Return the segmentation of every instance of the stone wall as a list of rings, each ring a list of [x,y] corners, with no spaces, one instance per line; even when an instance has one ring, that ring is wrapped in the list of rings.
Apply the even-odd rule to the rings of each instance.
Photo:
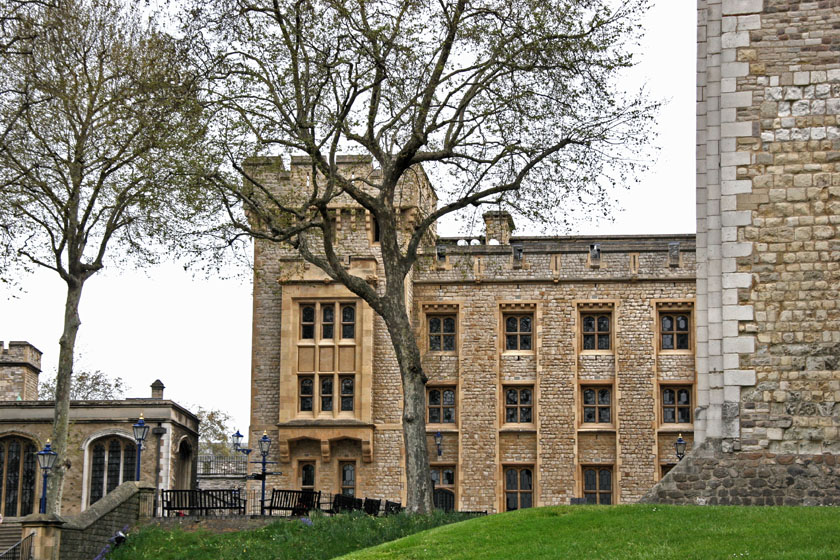
[[[118,531],[134,527],[141,518],[151,516],[151,505],[155,490],[150,487],[142,487],[134,482],[126,482],[81,514],[66,518],[68,522],[61,527],[60,560],[89,560],[95,557],[109,544],[109,540]]]
[[[840,222],[840,3],[833,1],[765,0],[698,0],[698,147],[697,154],[698,280],[698,420],[695,435],[703,445],[688,457],[646,498],[678,502],[765,504],[836,504],[840,480],[832,458],[840,448],[840,291],[840,247],[837,229]]]
[[[722,450],[720,440],[707,440],[676,466],[653,488],[643,497],[642,502],[708,505],[806,505],[815,506],[840,505],[840,486],[836,483],[840,476],[840,466],[832,453],[818,454],[788,454],[763,451],[734,452]]]

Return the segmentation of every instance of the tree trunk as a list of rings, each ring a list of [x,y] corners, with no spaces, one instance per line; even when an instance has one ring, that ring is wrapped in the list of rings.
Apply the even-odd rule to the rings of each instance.
[[[419,349],[404,306],[402,303],[393,310],[392,322],[389,330],[400,367],[404,398],[403,421],[403,432],[406,456],[407,510],[411,513],[431,513],[433,509],[433,491],[430,471],[425,418],[426,409],[425,378],[422,368]]]
[[[47,507],[49,513],[60,514],[63,490],[64,474],[64,463],[67,458],[69,419],[69,408],[74,356],[74,350],[77,334],[81,323],[79,318],[78,311],[84,280],[71,277],[67,283],[67,293],[65,307],[63,332],[59,342],[60,348],[56,381],[54,423],[52,437],[52,448],[58,455],[57,462],[50,475],[49,480]]]

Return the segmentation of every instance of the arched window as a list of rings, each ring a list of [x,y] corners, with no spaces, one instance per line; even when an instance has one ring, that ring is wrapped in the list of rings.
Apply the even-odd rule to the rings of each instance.
[[[12,517],[28,515],[32,513],[35,500],[35,485],[37,473],[36,446],[29,440],[17,437],[7,437],[0,440],[0,505],[0,509],[5,517]]]
[[[93,504],[124,482],[134,480],[136,467],[136,443],[125,438],[114,436],[109,436],[96,440],[91,444],[89,505]]]

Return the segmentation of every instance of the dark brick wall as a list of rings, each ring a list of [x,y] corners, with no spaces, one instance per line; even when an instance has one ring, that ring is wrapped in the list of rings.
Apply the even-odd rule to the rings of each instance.
[[[808,455],[802,454],[779,454],[768,452],[723,452],[719,441],[707,440],[684,459],[642,498],[642,502],[651,503],[717,505],[840,505],[840,463],[833,454]]]

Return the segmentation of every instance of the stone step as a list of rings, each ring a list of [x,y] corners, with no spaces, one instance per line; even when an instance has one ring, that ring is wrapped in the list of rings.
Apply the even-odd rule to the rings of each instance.
[[[9,522],[4,521],[0,526],[0,555],[21,540],[21,523]]]

